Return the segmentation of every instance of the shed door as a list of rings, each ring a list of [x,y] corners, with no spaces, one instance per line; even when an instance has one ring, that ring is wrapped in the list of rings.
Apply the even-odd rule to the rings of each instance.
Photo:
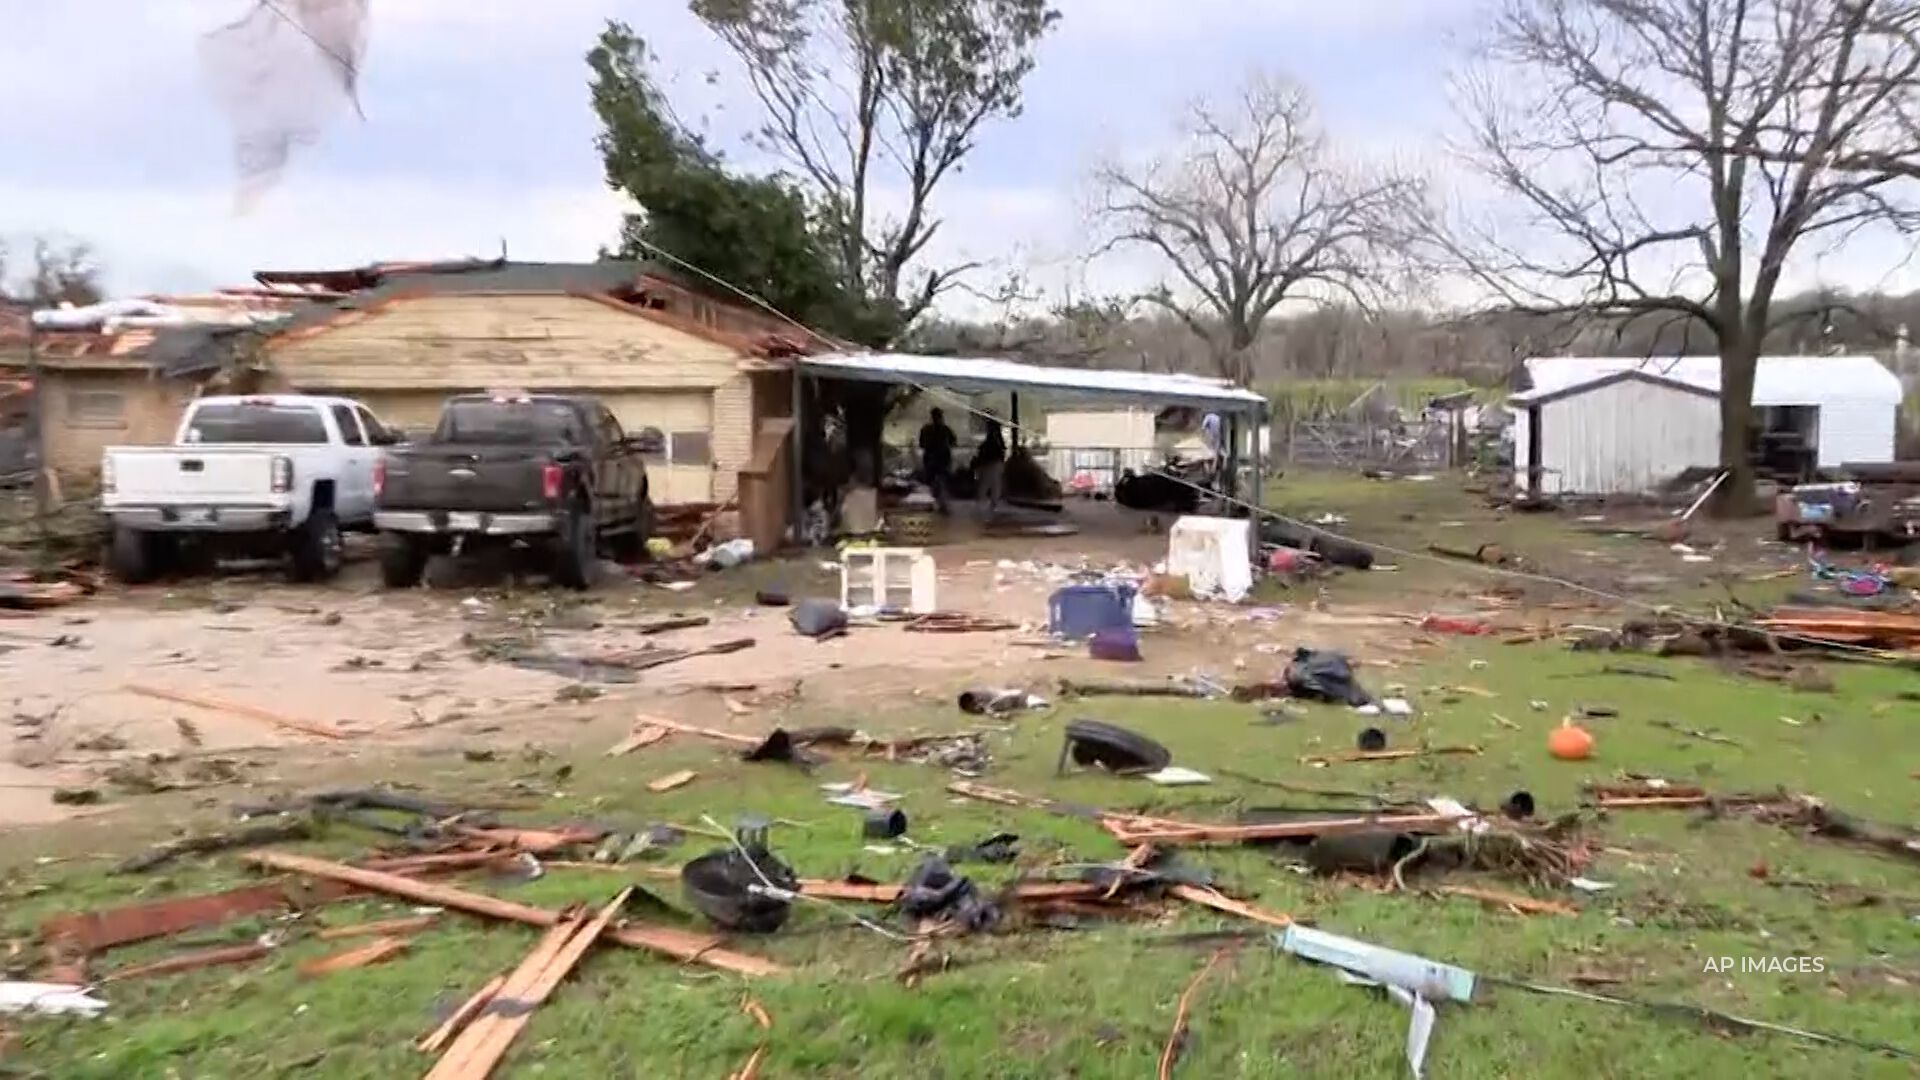
[[[663,453],[647,459],[651,498],[658,506],[713,501],[712,398],[711,391],[601,392],[600,397],[630,436],[651,427],[665,435]]]

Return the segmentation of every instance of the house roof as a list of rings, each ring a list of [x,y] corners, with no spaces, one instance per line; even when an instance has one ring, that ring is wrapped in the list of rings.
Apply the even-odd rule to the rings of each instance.
[[[1764,356],[1758,360],[1752,404],[1758,406],[1783,406],[1849,402],[1898,405],[1905,395],[1900,380],[1879,361],[1871,356]],[[1720,360],[1711,356],[1655,358],[1609,357],[1545,357],[1526,360],[1525,368],[1532,386],[1526,393],[1537,394],[1593,384],[1605,377],[1629,369],[1680,383],[1684,383],[1718,395],[1720,387]]]
[[[187,325],[121,329],[107,332],[96,330],[55,330],[39,332],[33,339],[33,351],[38,362],[47,369],[81,368],[149,369],[164,377],[190,377],[217,370],[239,357],[246,342],[258,334],[250,328],[230,325]],[[23,334],[19,343],[24,348],[27,339]],[[0,347],[9,343],[0,338]]]
[[[1635,381],[1660,386],[1706,398],[1717,398],[1717,388],[1712,389],[1639,368],[1628,368],[1599,374],[1587,379],[1555,387],[1538,388],[1510,396],[1510,403],[1524,407],[1537,406],[1626,381]]]
[[[649,263],[611,260],[588,263],[513,263],[496,260],[447,263],[392,263],[348,271],[262,271],[255,276],[264,286],[312,285],[344,292],[336,301],[301,306],[276,331],[276,338],[287,342],[322,334],[354,313],[371,313],[395,303],[432,296],[537,295],[569,295],[603,303],[614,308],[735,349],[747,357],[785,356],[805,351],[805,343],[788,334],[744,333],[721,329],[683,315],[627,302],[645,293],[651,279],[684,289]]]
[[[1220,380],[1191,375],[1049,367],[995,358],[974,359],[894,353],[842,353],[799,358],[798,364],[809,372],[826,377],[943,388],[964,393],[1010,390],[1038,391],[1114,403],[1130,403],[1154,406],[1185,405],[1234,412],[1264,411],[1269,405],[1263,396]]]

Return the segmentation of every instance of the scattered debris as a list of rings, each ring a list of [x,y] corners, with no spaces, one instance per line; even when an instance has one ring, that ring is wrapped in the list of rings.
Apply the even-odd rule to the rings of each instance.
[[[1653,725],[1689,737],[1716,744],[1737,747],[1744,746],[1741,742],[1733,738],[1708,731],[1684,726],[1664,718],[1649,720]]]
[[[121,968],[107,974],[101,981],[122,981],[128,979],[171,974],[204,969],[210,967],[249,963],[269,955],[271,948],[266,943],[251,943],[193,950],[175,954],[150,962]]]
[[[1207,977],[1225,960],[1231,955],[1231,947],[1217,950],[1190,982],[1178,1000],[1173,1028],[1164,1047],[1158,1063],[1158,1080],[1171,1080],[1174,1068],[1187,1042],[1189,1014],[1193,997]]]
[[[1541,900],[1516,894],[1466,886],[1440,886],[1435,890],[1444,895],[1468,898],[1526,915],[1551,914],[1571,917],[1579,914],[1579,909],[1562,901]]]
[[[668,737],[670,731],[667,727],[654,723],[642,723],[634,728],[631,733],[606,751],[606,756],[612,757],[623,756],[633,751],[658,742]]]
[[[972,880],[955,873],[943,858],[929,853],[909,878],[900,895],[899,906],[903,914],[913,918],[942,920],[963,934],[991,929],[1000,920],[999,906],[981,894]]]
[[[1477,756],[1483,752],[1479,746],[1469,745],[1425,747],[1412,749],[1369,751],[1355,751],[1329,755],[1304,756],[1299,759],[1300,763],[1314,767],[1326,767],[1335,764],[1402,760],[1433,756]]]
[[[433,927],[440,917],[436,912],[323,929],[315,935],[318,940],[325,941],[341,940],[361,936],[384,936],[410,933]]]
[[[902,626],[907,632],[944,633],[1003,632],[1021,629],[1018,624],[984,616],[980,616],[957,612],[933,612],[908,619]]]
[[[256,825],[230,831],[191,836],[161,844],[118,864],[115,869],[118,873],[144,872],[165,864],[183,855],[209,854],[241,847],[251,847],[290,840],[308,839],[312,832],[311,824],[302,820]]]
[[[646,785],[649,791],[660,794],[690,783],[698,774],[691,770],[680,770],[655,779]]]
[[[1099,721],[1078,720],[1068,723],[1056,773],[1063,772],[1068,757],[1082,767],[1097,767],[1121,774],[1151,773],[1165,768],[1172,763],[1172,753],[1158,742],[1119,726]]]
[[[1061,695],[1068,697],[1124,696],[1182,698],[1203,700],[1221,696],[1218,688],[1193,682],[1177,680],[1162,682],[1061,679],[1059,686]]]
[[[1154,772],[1144,774],[1144,779],[1161,786],[1181,786],[1202,785],[1211,783],[1211,777],[1194,770],[1178,766],[1168,766]]]
[[[358,947],[302,963],[299,967],[301,974],[311,977],[317,977],[376,964],[396,956],[408,948],[408,941],[403,938],[386,936]]]
[[[330,724],[285,715],[262,707],[145,684],[130,683],[123,688],[128,692],[143,696],[259,720],[282,729],[334,740],[350,738],[348,733]]]
[[[1294,696],[1316,700],[1356,706],[1371,704],[1374,698],[1357,683],[1350,659],[1342,653],[1301,647],[1296,650],[1285,672],[1285,684]]]
[[[437,1054],[463,1029],[485,1009],[508,981],[508,975],[499,975],[490,980],[457,1008],[434,1031],[423,1037],[416,1044],[416,1048],[423,1052]]]
[[[719,928],[730,931],[761,934],[774,932],[784,924],[792,908],[791,896],[797,893],[800,882],[790,867],[765,848],[764,838],[749,831],[727,848],[717,849],[686,864],[680,871],[681,885],[690,903]]]
[[[483,1014],[461,1031],[428,1075],[428,1080],[472,1080],[489,1076],[538,1006],[544,1002],[586,954],[600,940],[635,890],[630,886],[608,903],[590,922],[574,916],[559,917],[548,934],[499,989]]]
[[[49,983],[18,982],[0,982],[0,1014],[33,1013],[48,1015],[95,1015],[108,1008],[108,1003],[87,993],[84,986]]]
[[[440,885],[422,882],[390,873],[355,868],[324,860],[263,850],[242,857],[252,864],[346,884],[362,889],[484,917],[550,928],[563,920],[563,913]],[[609,939],[626,947],[656,951],[675,958],[749,976],[767,976],[784,973],[784,967],[769,960],[729,950],[710,937],[667,928],[630,923],[609,934]]]
[[[958,706],[962,712],[972,715],[1008,715],[1023,711],[1041,710],[1050,707],[1046,699],[1022,690],[1010,688],[985,688],[964,690],[958,697]]]
[[[1569,720],[1562,721],[1561,725],[1553,730],[1548,737],[1548,750],[1553,757],[1566,761],[1576,761],[1588,759],[1593,752],[1595,741],[1591,733]]]
[[[1394,997],[1410,1007],[1414,1016],[1405,1049],[1414,1077],[1424,1076],[1424,1063],[1435,1017],[1431,1001],[1471,1002],[1476,976],[1467,970],[1295,924],[1277,935],[1277,945],[1284,951],[1304,959],[1335,966],[1366,984],[1384,985]]]

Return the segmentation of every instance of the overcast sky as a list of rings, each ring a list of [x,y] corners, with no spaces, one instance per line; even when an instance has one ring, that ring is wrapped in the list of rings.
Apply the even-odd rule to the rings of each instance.
[[[516,259],[586,259],[615,238],[622,204],[602,183],[582,58],[606,17],[630,20],[658,51],[677,100],[693,102],[724,142],[751,124],[754,110],[729,59],[676,0],[376,0],[361,94],[366,120],[342,114],[318,145],[298,152],[283,182],[247,214],[236,213],[231,130],[198,65],[199,36],[247,12],[252,0],[0,0],[0,126],[0,236],[56,231],[94,244],[116,291],[188,290],[244,282],[254,268],[352,265],[380,259],[494,255],[503,239]],[[938,209],[948,222],[936,256],[977,258],[1033,272],[1053,288],[1081,276],[1083,178],[1095,154],[1163,140],[1178,106],[1197,94],[1228,89],[1256,66],[1284,70],[1314,88],[1334,129],[1373,148],[1418,144],[1445,122],[1446,31],[1472,0],[1058,0],[1065,16],[1027,87],[1026,115],[990,130],[965,170],[940,191]],[[1118,264],[1091,276],[1096,287],[1143,271]]]

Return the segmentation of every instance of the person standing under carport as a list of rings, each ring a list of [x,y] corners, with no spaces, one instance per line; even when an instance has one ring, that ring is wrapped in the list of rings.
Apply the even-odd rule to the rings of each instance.
[[[977,501],[984,506],[988,515],[997,510],[1004,495],[1004,478],[1007,449],[1001,424],[996,420],[990,420],[985,437],[974,455]]]
[[[956,434],[946,425],[942,409],[934,408],[928,421],[919,432],[918,441],[921,457],[922,470],[941,514],[949,512],[948,496],[952,467],[952,454],[957,442]]]

